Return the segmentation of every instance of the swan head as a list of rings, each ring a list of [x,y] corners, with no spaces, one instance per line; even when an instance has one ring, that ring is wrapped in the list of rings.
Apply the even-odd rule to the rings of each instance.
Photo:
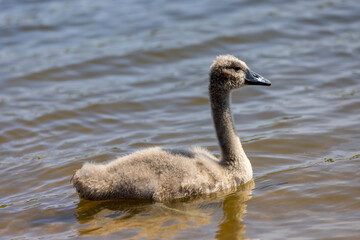
[[[271,82],[260,75],[250,70],[246,63],[235,57],[231,55],[220,55],[214,61],[210,68],[210,87],[218,90],[229,91],[248,85],[257,85],[270,86]]]

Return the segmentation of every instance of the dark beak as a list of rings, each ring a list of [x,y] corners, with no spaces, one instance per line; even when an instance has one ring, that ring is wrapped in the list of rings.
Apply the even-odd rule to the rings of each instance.
[[[271,84],[271,82],[260,75],[250,70],[247,70],[245,78],[245,84],[250,85],[259,85],[270,86]]]

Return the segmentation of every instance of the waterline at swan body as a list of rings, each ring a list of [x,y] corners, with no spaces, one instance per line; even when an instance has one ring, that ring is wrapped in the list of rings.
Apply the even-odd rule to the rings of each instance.
[[[251,180],[253,176],[251,164],[242,147],[240,140],[234,129],[230,105],[230,98],[231,90],[237,89],[247,85],[259,85],[270,86],[270,81],[250,70],[244,62],[231,55],[222,55],[217,57],[211,66],[209,84],[209,92],[213,119],[217,137],[221,151],[221,156],[219,160],[205,149],[200,147],[193,147],[186,149],[171,149],[156,147],[141,150],[104,164],[86,163],[74,174],[72,181],[80,197],[89,200],[98,200],[128,198],[151,199],[157,201],[163,201],[200,194],[204,194],[237,187]]]

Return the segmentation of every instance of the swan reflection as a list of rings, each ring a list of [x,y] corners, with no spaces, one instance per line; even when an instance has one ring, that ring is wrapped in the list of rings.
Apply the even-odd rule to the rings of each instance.
[[[82,225],[79,229],[79,235],[88,236],[113,235],[120,239],[134,238],[163,239],[167,239],[177,237],[190,239],[197,238],[214,238],[214,235],[218,239],[240,239],[244,238],[245,230],[245,226],[242,221],[242,217],[246,211],[246,201],[251,198],[252,189],[254,188],[254,182],[253,180],[237,188],[236,192],[218,192],[210,195],[206,195],[184,199],[180,199],[163,203],[155,202],[148,200],[119,200],[93,201],[81,200],[76,209],[76,215],[78,222]]]

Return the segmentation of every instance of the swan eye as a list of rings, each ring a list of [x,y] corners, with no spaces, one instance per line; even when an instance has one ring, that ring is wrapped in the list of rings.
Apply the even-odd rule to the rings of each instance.
[[[236,66],[232,68],[237,72],[241,70],[241,68]]]

